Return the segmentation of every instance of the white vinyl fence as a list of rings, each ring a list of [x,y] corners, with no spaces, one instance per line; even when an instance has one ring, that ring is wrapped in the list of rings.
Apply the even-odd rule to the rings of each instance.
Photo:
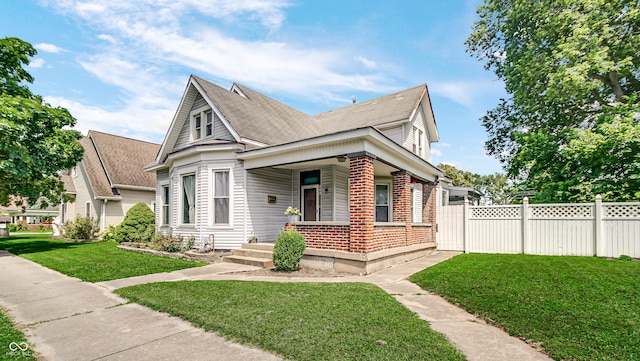
[[[628,255],[635,258],[640,258],[640,203],[603,203],[598,195],[594,203],[578,204],[539,204],[529,205],[526,197],[522,205],[484,206],[474,206],[464,205],[439,207],[437,211],[437,232],[438,249],[483,253],[521,253],[541,255],[571,255],[613,257]]]

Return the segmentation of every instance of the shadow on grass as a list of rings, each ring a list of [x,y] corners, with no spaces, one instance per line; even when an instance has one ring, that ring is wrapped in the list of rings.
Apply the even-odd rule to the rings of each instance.
[[[45,252],[61,249],[78,248],[92,243],[79,242],[75,242],[53,239],[47,239],[45,235],[21,235],[17,234],[0,240],[0,249],[5,250],[15,255]]]

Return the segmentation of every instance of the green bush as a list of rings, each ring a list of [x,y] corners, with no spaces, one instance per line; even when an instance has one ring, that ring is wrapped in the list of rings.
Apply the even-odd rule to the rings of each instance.
[[[304,237],[299,233],[293,230],[288,230],[281,233],[280,234],[277,239],[274,246],[273,259],[274,265],[278,270],[289,271],[294,271],[300,269],[300,263],[305,247]]]
[[[17,228],[17,225],[12,223],[10,223],[9,225],[8,223],[8,228],[10,232],[16,232]]]
[[[100,234],[102,241],[116,241],[117,227],[113,225],[109,225],[107,229],[103,230]]]
[[[68,221],[64,223],[63,228],[65,237],[73,239],[81,239],[88,240],[94,237],[94,235],[98,230],[98,221],[92,217],[85,217],[78,215],[76,215],[75,221]]]
[[[151,241],[155,232],[155,214],[145,203],[141,202],[133,206],[127,213],[122,223],[116,227],[116,240],[121,243],[124,242],[147,242]]]

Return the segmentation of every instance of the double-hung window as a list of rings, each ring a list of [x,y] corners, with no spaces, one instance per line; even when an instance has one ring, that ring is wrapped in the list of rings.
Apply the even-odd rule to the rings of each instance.
[[[169,204],[170,198],[169,187],[167,184],[166,186],[162,186],[162,191],[161,195],[162,199],[162,224],[163,226],[167,226],[171,223],[169,222],[170,218],[170,209]]]
[[[418,155],[421,156],[423,155],[423,144],[424,132],[416,127],[413,127],[413,152]]]
[[[202,117],[199,115],[198,114],[195,118],[194,135],[194,140],[200,139],[201,137],[201,123]]]
[[[206,113],[206,125],[205,136],[211,136],[213,133],[213,113],[214,112],[210,111]]]
[[[214,186],[213,193],[213,217],[214,215],[213,223],[217,225],[222,224],[230,224],[230,182],[229,180],[230,174],[229,170],[215,170],[213,173]]]
[[[182,176],[182,215],[181,219],[183,224],[195,224],[195,174],[191,174]]]
[[[389,184],[375,184],[375,222],[389,222]]]

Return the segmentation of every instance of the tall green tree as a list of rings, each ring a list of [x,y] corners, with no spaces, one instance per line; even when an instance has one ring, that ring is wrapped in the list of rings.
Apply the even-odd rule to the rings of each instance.
[[[452,165],[441,163],[438,166],[452,182],[453,186],[468,187],[473,188],[481,194],[480,200],[480,204],[508,204],[514,201],[515,190],[511,182],[505,174],[497,173],[486,175],[482,175],[458,169]]]
[[[510,96],[481,119],[489,137],[486,146],[488,153],[495,156],[502,162],[509,177],[519,180],[521,188],[535,190],[537,202],[592,200],[596,193],[602,194],[605,199],[622,201],[640,199],[639,159],[640,97],[640,2],[636,0],[486,0],[478,9],[480,20],[474,24],[472,33],[467,40],[468,52],[485,62],[485,68],[494,72],[503,81]]]
[[[25,83],[32,83],[34,79],[25,68],[36,52],[32,45],[18,38],[1,38],[0,43],[0,204],[6,205],[11,201],[11,196],[27,200],[30,205],[40,202],[44,206],[58,203],[63,192],[63,186],[59,178],[59,171],[73,167],[82,158],[83,148],[79,143],[80,133],[69,128],[75,126],[75,120],[65,108],[53,107],[46,103],[41,96],[32,93]]]

